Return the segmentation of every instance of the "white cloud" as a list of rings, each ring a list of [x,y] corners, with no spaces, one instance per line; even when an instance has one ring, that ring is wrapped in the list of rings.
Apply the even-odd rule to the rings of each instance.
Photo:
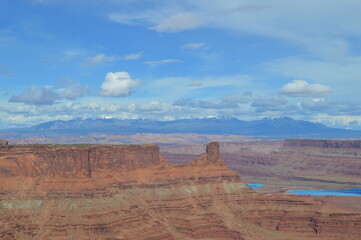
[[[293,57],[285,58],[267,64],[266,66],[270,71],[281,74],[287,77],[305,79],[310,79],[321,84],[329,85],[337,91],[334,91],[333,95],[343,99],[348,98],[351,96],[357,96],[361,87],[361,83],[360,79],[361,73],[361,57],[349,57],[341,61],[328,61],[304,59]]]
[[[150,1],[147,10],[133,11],[127,14],[121,13],[115,13],[108,16],[110,20],[123,24],[141,24],[152,25],[151,29],[161,32],[178,32],[196,28],[200,26],[235,30],[244,33],[282,39],[292,44],[296,44],[307,49],[310,53],[325,59],[336,59],[349,55],[353,43],[347,39],[361,36],[361,30],[358,24],[361,20],[361,2],[357,0],[349,0],[341,5],[339,0],[317,1],[310,0],[288,1],[277,0],[273,1],[260,0],[255,3],[249,0],[229,0],[225,1],[211,0],[204,0],[190,1],[176,0],[167,5],[160,1]],[[123,5],[131,5],[133,1],[127,2]]]
[[[289,83],[283,86],[280,91],[281,94],[293,97],[316,97],[327,96],[331,95],[332,91],[330,87],[324,85],[316,84],[310,84],[307,82],[303,80],[295,80],[291,83]]]
[[[94,64],[98,64],[111,61],[115,61],[119,59],[118,57],[114,56],[107,56],[104,54],[99,54],[93,57],[90,57],[88,60],[89,62]]]
[[[182,31],[195,29],[203,24],[203,20],[200,17],[193,13],[180,13],[175,15],[174,15],[162,21],[155,26],[150,28],[150,29],[154,30],[158,32],[164,32],[173,33],[180,32]]]
[[[200,42],[198,43],[189,43],[182,46],[182,48],[187,49],[199,49],[205,46],[205,43],[204,42]]]
[[[101,90],[100,94],[101,96],[112,97],[121,97],[129,95],[132,93],[132,89],[140,84],[138,79],[134,80],[132,80],[128,72],[108,72],[106,76],[104,81],[101,86]]]
[[[127,55],[126,55],[122,58],[125,60],[136,60],[140,59],[143,55],[143,53],[135,53]]]
[[[148,61],[144,62],[145,64],[152,65],[158,65],[162,64],[175,63],[181,63],[182,61],[178,59],[162,59],[164,60],[154,61]]]
[[[14,95],[10,97],[9,102],[18,103],[30,104],[39,105],[49,105],[55,103],[53,102],[62,98],[55,92],[51,89],[43,87],[38,87],[34,85],[31,85],[27,90],[19,95]]]
[[[53,86],[39,87],[34,85],[30,85],[27,90],[18,95],[12,95],[9,100],[9,102],[16,103],[22,103],[30,105],[51,105],[56,102],[56,100],[66,99],[71,100],[84,96],[89,89],[88,85],[84,85],[79,83],[75,83],[70,79],[63,79],[63,82],[66,83],[65,85],[60,87],[58,86]]]
[[[121,60],[136,60],[140,59],[143,55],[143,53],[139,52],[141,53],[135,53],[126,55],[122,57],[123,56],[118,56],[112,55],[114,56],[108,56],[104,54],[99,54],[95,56],[88,58],[88,61],[91,63],[96,64],[100,64],[105,62],[109,62]]]

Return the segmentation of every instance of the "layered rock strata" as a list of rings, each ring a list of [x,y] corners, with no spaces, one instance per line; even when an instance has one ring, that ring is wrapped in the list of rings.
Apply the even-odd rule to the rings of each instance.
[[[269,195],[258,194],[241,182],[238,175],[226,167],[220,157],[218,143],[214,142],[208,145],[205,154],[186,164],[172,165],[162,158],[156,145],[139,146],[135,145],[127,146],[9,146],[0,148],[0,239],[7,239],[164,239],[328,239],[358,239],[361,234],[361,214],[332,209],[325,205],[300,197]]]

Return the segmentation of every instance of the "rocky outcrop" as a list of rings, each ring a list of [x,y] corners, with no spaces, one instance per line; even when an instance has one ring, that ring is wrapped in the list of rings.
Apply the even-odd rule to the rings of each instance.
[[[349,149],[356,148],[361,149],[361,141],[359,140],[331,140],[311,139],[286,139],[284,143],[284,147],[305,147],[326,148],[340,148]]]
[[[1,140],[0,138],[0,146],[7,145],[8,145],[8,141],[5,140]]]
[[[207,163],[213,164],[219,162],[221,162],[221,159],[219,149],[219,143],[217,142],[210,142],[206,147],[206,153]]]
[[[149,239],[240,239],[265,239],[269,240],[304,239],[358,239],[361,233],[361,214],[334,209],[302,197],[267,195],[258,194],[241,182],[239,176],[224,165],[219,152],[218,143],[214,142],[207,146],[206,154],[187,164],[172,165],[163,159],[155,145],[137,146],[21,146],[7,147],[1,150],[0,161],[0,183],[0,239]]]
[[[219,143],[217,142],[210,142],[206,147],[206,153],[192,161],[190,164],[191,165],[208,165],[217,164],[222,165],[223,163],[223,161],[221,159],[219,149]]]

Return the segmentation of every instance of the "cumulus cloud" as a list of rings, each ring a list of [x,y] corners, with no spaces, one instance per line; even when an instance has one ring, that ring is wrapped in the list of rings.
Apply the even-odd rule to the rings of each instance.
[[[43,87],[38,87],[34,85],[31,85],[27,90],[19,95],[12,95],[9,100],[9,102],[18,103],[30,104],[39,105],[49,105],[55,103],[53,102],[62,98],[55,92],[51,89]]]
[[[98,64],[106,62],[115,61],[119,59],[118,57],[114,56],[107,56],[104,54],[98,54],[98,55],[88,58],[88,60],[89,62],[94,64]]]
[[[104,81],[101,86],[101,90],[100,94],[101,96],[112,97],[121,97],[129,95],[132,93],[132,89],[140,84],[139,80],[132,80],[128,72],[108,72],[106,76]]]
[[[152,61],[148,61],[144,62],[145,64],[152,65],[158,65],[162,64],[175,63],[181,63],[182,61],[178,59],[162,59],[164,60]]]
[[[164,32],[173,33],[180,32],[182,31],[195,29],[203,24],[203,20],[199,18],[196,14],[192,13],[181,13],[174,15],[162,21],[155,26],[149,29],[154,30],[158,32]]]
[[[205,45],[205,43],[204,42],[201,42],[197,43],[189,43],[182,46],[182,48],[187,49],[199,49],[204,47]]]
[[[22,93],[18,95],[13,95],[10,97],[9,102],[18,103],[23,103],[29,105],[49,105],[53,104],[57,100],[65,99],[72,100],[76,99],[76,98],[84,96],[89,89],[89,86],[74,82],[70,79],[63,79],[62,81],[66,84],[60,87],[58,86],[54,86],[40,87],[33,85],[29,86],[27,90]]]
[[[281,94],[293,97],[319,97],[331,95],[332,91],[330,87],[325,85],[315,84],[311,84],[303,80],[295,80],[291,83],[289,83],[283,86],[280,91]]]

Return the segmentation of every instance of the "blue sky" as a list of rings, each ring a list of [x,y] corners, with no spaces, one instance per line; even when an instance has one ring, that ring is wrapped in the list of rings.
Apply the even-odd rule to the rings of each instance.
[[[320,122],[332,126],[361,130],[361,27],[361,2],[357,0],[296,0],[292,1],[282,0],[151,0],[1,0],[0,8],[0,129],[25,126],[58,119],[67,120],[78,117],[85,118],[144,118],[166,120],[185,118],[233,116],[243,120],[288,116],[293,118]]]

